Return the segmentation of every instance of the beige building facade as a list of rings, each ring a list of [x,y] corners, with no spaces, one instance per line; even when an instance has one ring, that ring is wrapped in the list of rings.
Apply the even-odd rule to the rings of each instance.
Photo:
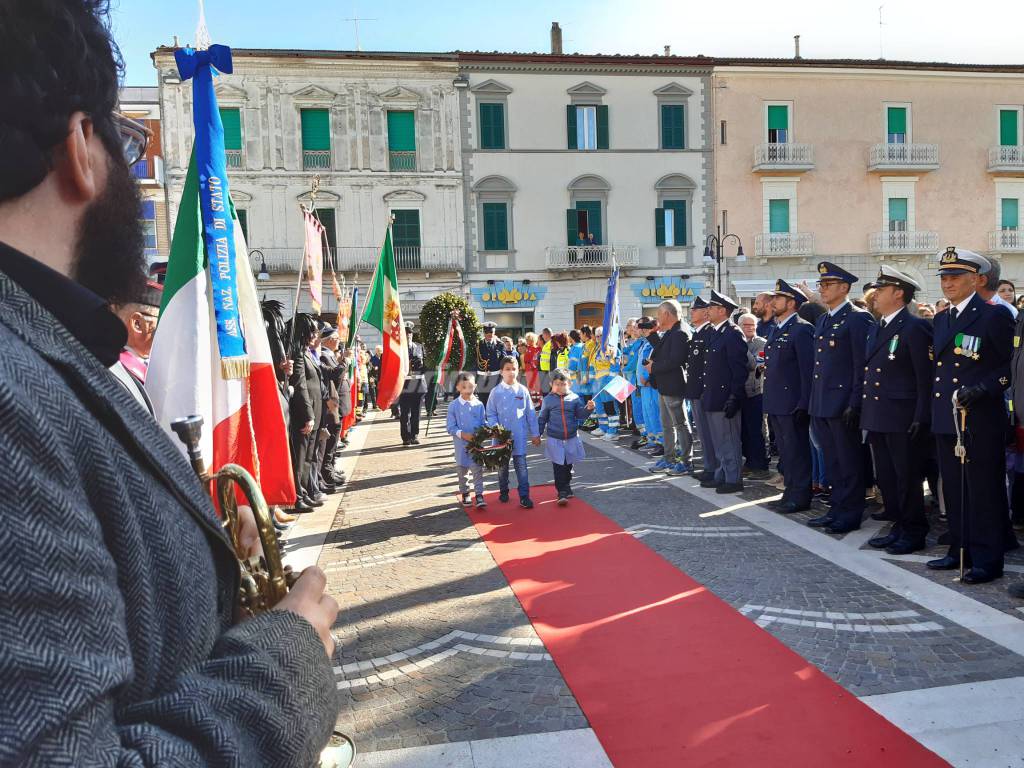
[[[923,281],[925,301],[939,298],[936,253],[952,244],[1000,258],[1005,277],[1024,279],[1024,240],[1018,232],[1020,207],[1024,206],[1024,151],[1021,146],[1024,75],[1023,68],[860,62],[793,61],[719,62],[713,74],[715,222],[742,239],[746,260],[735,260],[733,247],[726,245],[727,289],[745,298],[770,285],[775,278],[813,279],[818,260],[834,261],[866,281],[877,275],[879,263],[889,263]]]

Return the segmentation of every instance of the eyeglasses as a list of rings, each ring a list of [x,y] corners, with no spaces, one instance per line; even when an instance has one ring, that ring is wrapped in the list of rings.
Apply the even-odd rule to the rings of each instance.
[[[826,288],[838,284],[843,281],[833,279],[818,280],[815,287],[822,288]]]
[[[126,163],[130,167],[142,159],[148,146],[152,131],[139,122],[115,111],[111,116],[115,126],[118,130],[121,146]]]

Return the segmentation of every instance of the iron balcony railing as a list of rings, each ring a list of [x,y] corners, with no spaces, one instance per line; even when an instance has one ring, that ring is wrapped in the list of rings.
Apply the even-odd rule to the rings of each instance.
[[[869,247],[871,252],[877,254],[926,253],[932,253],[938,250],[939,233],[932,231],[886,231],[873,233],[869,236]]]
[[[870,150],[869,167],[873,169],[889,169],[904,168],[925,170],[939,167],[939,146],[935,144],[901,143],[882,143],[873,145]]]
[[[394,246],[396,268],[403,271],[465,271],[465,252],[462,246]],[[324,266],[342,272],[372,272],[376,266],[380,255],[380,249],[373,246],[344,246],[329,249],[324,258]],[[302,263],[303,248],[251,248],[250,261],[254,272],[258,272],[265,261],[268,273],[296,273]]]
[[[416,170],[416,151],[389,151],[389,168],[391,172],[407,172]]]
[[[1024,146],[1016,145],[1008,145],[1006,146],[998,146],[990,148],[989,153],[989,170],[1002,170],[1018,172],[1024,171]]]
[[[329,170],[331,166],[331,150],[316,151],[310,150],[303,150],[303,168],[306,170]]]
[[[550,270],[583,270],[597,268],[610,267],[613,262],[619,266],[628,267],[639,266],[640,260],[639,245],[595,245],[593,246],[549,246],[546,250],[546,267]]]
[[[1017,252],[1024,251],[1024,232],[1016,229],[1005,229],[989,232],[989,246],[990,250],[998,252]]]
[[[242,150],[225,150],[226,158],[226,163],[229,168],[242,168]]]
[[[773,168],[798,170],[814,168],[814,146],[810,144],[786,143],[768,143],[755,146],[754,170]]]
[[[758,257],[808,257],[813,255],[814,250],[813,233],[763,233],[755,236],[755,252]]]

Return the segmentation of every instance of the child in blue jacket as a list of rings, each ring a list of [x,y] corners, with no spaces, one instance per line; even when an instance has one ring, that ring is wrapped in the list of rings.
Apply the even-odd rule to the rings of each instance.
[[[529,495],[529,482],[526,455],[528,441],[536,445],[540,444],[537,416],[527,387],[517,381],[518,365],[515,358],[505,356],[500,363],[501,381],[489,394],[485,409],[486,423],[490,426],[499,425],[511,431],[513,442],[511,463],[515,470],[521,508],[532,509],[534,505]],[[509,463],[498,470],[499,492],[499,502],[509,502]]]
[[[463,372],[458,375],[456,386],[459,396],[449,406],[447,414],[447,431],[453,438],[459,486],[462,504],[468,507],[470,500],[470,494],[467,474],[471,474],[475,493],[475,507],[485,508],[483,480],[483,468],[468,455],[466,444],[472,438],[475,431],[485,424],[485,406],[475,395],[475,376],[471,373]]]
[[[586,419],[595,406],[593,400],[586,403],[569,388],[569,374],[559,368],[550,374],[551,392],[543,398],[538,423],[540,432],[547,435],[545,454],[552,463],[559,506],[565,506],[573,495],[571,488],[572,465],[584,457],[584,449],[578,434],[579,427]]]

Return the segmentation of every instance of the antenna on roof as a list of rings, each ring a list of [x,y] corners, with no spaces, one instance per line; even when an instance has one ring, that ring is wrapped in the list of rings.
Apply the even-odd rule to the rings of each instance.
[[[884,8],[884,4],[878,7],[879,15],[879,46],[880,54],[879,58],[884,60],[883,39],[883,20],[882,9]]]
[[[358,13],[356,9],[356,4],[353,2],[353,17],[347,18],[344,20],[352,22],[354,26],[354,30],[356,51],[360,51],[362,50],[361,46],[359,28],[359,21],[376,21],[376,18],[372,18],[358,17]]]

